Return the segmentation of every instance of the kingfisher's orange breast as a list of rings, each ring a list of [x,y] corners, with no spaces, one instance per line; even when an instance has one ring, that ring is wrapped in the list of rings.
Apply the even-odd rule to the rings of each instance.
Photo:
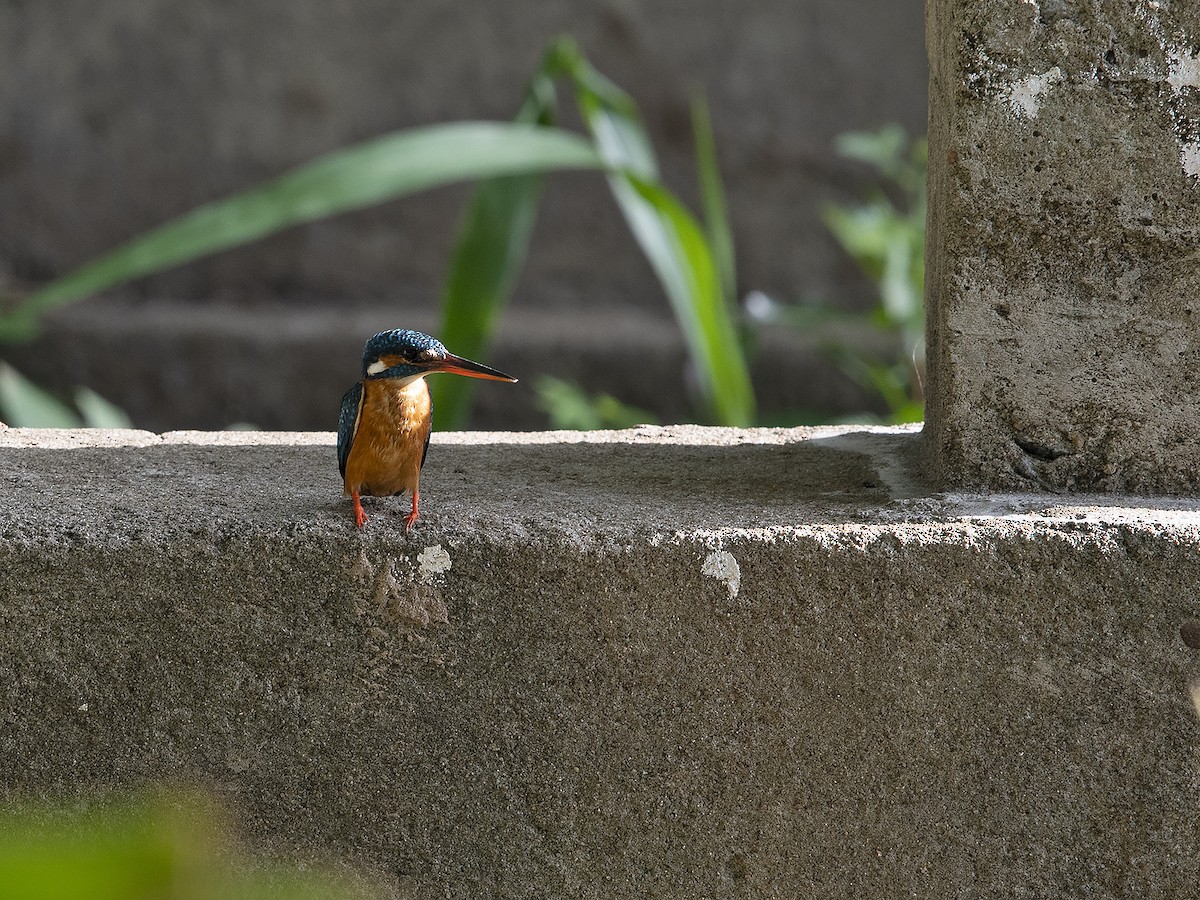
[[[431,429],[431,399],[423,378],[417,378],[404,385],[398,379],[368,379],[363,382],[363,394],[357,424],[346,465],[344,482],[346,494],[354,491],[371,496],[391,496],[405,491],[416,492],[425,448]]]

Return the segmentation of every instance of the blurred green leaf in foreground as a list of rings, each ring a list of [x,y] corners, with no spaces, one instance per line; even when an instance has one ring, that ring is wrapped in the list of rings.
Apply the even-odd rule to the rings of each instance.
[[[251,858],[233,844],[220,811],[201,795],[186,793],[154,793],[81,812],[24,803],[19,809],[0,810],[0,900],[275,900],[366,900],[380,895],[370,892],[364,881],[321,871],[305,870]]]

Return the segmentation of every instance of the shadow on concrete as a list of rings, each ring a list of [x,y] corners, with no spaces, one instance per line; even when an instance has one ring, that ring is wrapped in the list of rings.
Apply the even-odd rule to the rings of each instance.
[[[936,494],[921,475],[921,434],[910,431],[733,431],[718,429],[665,429],[592,434],[530,433],[438,435],[422,476],[422,537],[435,538],[440,530],[577,529],[683,531],[860,522],[1016,518],[1135,521],[1145,517],[1193,520],[1200,508],[1197,500],[1035,492],[1016,494]],[[6,510],[1,537],[57,531],[72,536],[84,526],[114,535],[226,529],[347,531],[350,504],[343,496],[332,435],[236,434],[157,435],[109,432],[116,445],[68,448],[66,441],[45,448],[10,432],[0,447],[0,509]],[[369,536],[401,530],[405,499],[368,499]],[[86,432],[73,432],[82,441],[96,441]]]
[[[914,481],[911,460],[918,435],[854,433],[837,440],[783,439],[776,433],[751,433],[743,443],[624,439],[576,441],[573,436],[533,435],[464,435],[432,445],[421,483],[427,523],[503,520],[640,524],[656,527],[751,527],[768,521],[837,520],[857,508],[875,508],[892,500],[889,482],[900,468]],[[265,436],[219,437],[228,444],[160,443],[129,447],[87,447],[76,449],[0,448],[0,459],[12,476],[0,484],[0,503],[21,518],[22,505],[45,526],[46,518],[109,511],[124,522],[133,519],[157,527],[202,527],[207,520],[241,519],[262,526],[344,519],[347,511],[332,444],[237,444],[233,441],[271,440]],[[402,501],[378,499],[367,508],[399,511]]]

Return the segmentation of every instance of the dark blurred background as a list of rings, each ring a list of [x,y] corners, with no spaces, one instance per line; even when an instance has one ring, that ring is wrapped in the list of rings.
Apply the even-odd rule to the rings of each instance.
[[[465,119],[510,120],[547,42],[559,33],[573,35],[593,64],[637,99],[663,164],[665,182],[695,208],[697,196],[689,102],[696,87],[707,92],[737,250],[739,296],[758,291],[787,304],[814,298],[852,311],[875,304],[872,284],[831,236],[821,209],[860,196],[871,173],[834,152],[835,136],[896,121],[914,136],[925,133],[926,77],[921,0],[715,0],[638,4],[630,0],[545,0],[525,3],[274,0],[181,3],[168,0],[8,0],[0,5],[0,278],[13,290],[31,290],[107,249],[194,206],[244,189],[328,151],[398,128]],[[127,410],[136,426],[157,429],[221,427],[242,420],[267,428],[332,430],[341,393],[357,376],[362,340],[385,327],[434,328],[441,283],[469,189],[456,186],[319,222],[134,283],[58,312],[35,344],[0,347],[0,354],[33,380],[59,391],[86,384]],[[668,305],[600,176],[580,173],[550,176],[528,260],[488,361],[524,378],[515,389],[482,391],[471,423],[488,428],[544,428],[528,377],[549,372],[650,411],[664,421],[687,420],[691,410],[684,349]],[[804,329],[780,328],[759,334],[751,358],[763,421],[881,409],[879,399],[834,364]],[[578,123],[565,99],[563,123]]]

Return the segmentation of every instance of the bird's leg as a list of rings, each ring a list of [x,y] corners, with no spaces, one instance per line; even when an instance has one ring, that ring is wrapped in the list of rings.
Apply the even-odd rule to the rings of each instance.
[[[419,493],[415,488],[412,492],[412,502],[411,511],[404,519],[407,532],[412,530],[414,524],[419,516],[418,508],[419,502]]]
[[[366,524],[367,518],[363,509],[359,492],[355,490],[351,492],[354,511],[356,527],[361,528]]]

